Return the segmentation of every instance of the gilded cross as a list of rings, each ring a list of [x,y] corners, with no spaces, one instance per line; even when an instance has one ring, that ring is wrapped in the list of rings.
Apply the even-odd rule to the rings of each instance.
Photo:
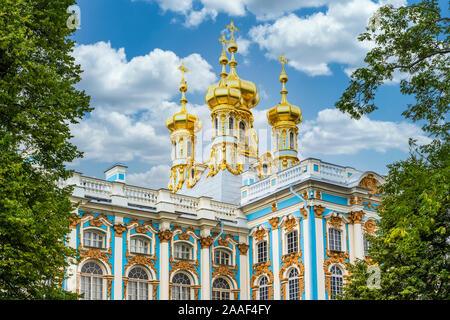
[[[181,66],[178,67],[178,71],[179,69],[182,73],[182,78],[184,81],[184,76],[185,72],[189,72],[189,71],[184,65],[184,60],[181,65]]]
[[[281,62],[283,67],[283,71],[284,69],[285,63],[286,65],[289,61],[283,56],[286,54],[282,53],[281,57],[276,59]]]
[[[225,47],[225,46],[228,42],[225,37],[225,35],[226,34],[222,33],[222,37],[217,39],[219,40],[218,41],[222,43],[223,47],[224,49]]]
[[[230,25],[226,25],[226,28],[230,30],[231,34],[231,40],[234,40],[234,33],[235,31],[239,31],[239,29],[234,26],[234,22],[235,21],[231,20]]]

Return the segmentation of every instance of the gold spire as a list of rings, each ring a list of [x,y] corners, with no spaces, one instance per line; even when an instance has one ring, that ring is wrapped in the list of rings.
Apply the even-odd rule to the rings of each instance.
[[[267,115],[270,125],[277,126],[287,122],[292,122],[292,125],[296,125],[302,121],[302,116],[301,109],[297,106],[289,104],[287,100],[287,92],[285,85],[288,80],[288,77],[285,71],[285,66],[289,61],[285,57],[284,52],[280,57],[276,59],[281,62],[282,66],[282,70],[280,74],[279,79],[282,84],[282,89],[280,92],[282,96],[281,103],[267,111]]]
[[[226,34],[222,33],[222,37],[217,40],[220,42],[221,42],[223,48],[222,51],[220,58],[219,57],[219,62],[222,66],[222,71],[220,75],[223,79],[224,78],[229,74],[226,71],[225,67],[228,63],[228,58],[226,54],[226,46],[228,42],[225,37],[225,35]]]
[[[182,93],[182,97],[180,100],[180,101],[182,104],[181,108],[182,112],[186,112],[186,106],[187,100],[185,96],[185,92],[187,91],[187,84],[185,80],[185,73],[190,71],[184,66],[184,60],[181,65],[177,68],[182,72],[182,80],[181,78],[179,89]]]
[[[288,91],[286,89],[285,84],[288,80],[288,77],[286,73],[285,72],[285,64],[288,64],[289,61],[283,56],[286,54],[282,53],[281,57],[276,59],[281,62],[282,66],[282,71],[281,71],[279,79],[283,86],[281,91],[282,97],[281,103],[284,104],[288,104],[287,99],[287,95]]]
[[[231,54],[231,60],[229,63],[231,70],[230,68],[230,73],[229,77],[233,77],[236,78],[238,77],[236,73],[235,68],[237,66],[237,62],[235,59],[235,54],[238,50],[238,47],[236,41],[235,43],[234,34],[235,31],[239,31],[239,29],[234,26],[234,24],[233,20],[231,20],[230,25],[226,25],[226,28],[231,32],[231,36],[229,41],[227,42],[228,44],[228,50]]]
[[[181,105],[181,110],[170,117],[166,121],[166,125],[170,132],[181,129],[185,129],[189,131],[193,134],[201,129],[201,123],[198,118],[198,117],[194,115],[187,112],[186,103],[188,102],[186,98],[185,93],[188,88],[187,83],[185,80],[185,73],[190,71],[184,66],[184,61],[178,68],[182,74],[182,78],[180,82],[179,89],[182,94],[180,101]]]

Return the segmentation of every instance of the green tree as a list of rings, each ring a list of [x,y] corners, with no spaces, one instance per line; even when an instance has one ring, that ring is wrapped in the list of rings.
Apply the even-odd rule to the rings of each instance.
[[[359,37],[359,41],[373,41],[374,47],[365,57],[366,66],[358,69],[351,76],[350,84],[336,104],[337,108],[357,119],[376,109],[375,98],[378,87],[396,76],[401,76],[400,87],[401,94],[414,96],[415,102],[407,105],[402,114],[405,118],[422,124],[422,128],[433,141],[427,145],[418,146],[410,139],[410,153],[408,159],[388,165],[389,172],[381,189],[383,196],[376,236],[369,236],[370,247],[368,256],[371,262],[359,261],[349,267],[351,275],[341,298],[346,299],[449,299],[450,280],[449,276],[450,264],[449,148],[448,119],[450,92],[450,18],[442,15],[437,1],[426,0],[410,5],[396,8],[390,5],[381,7],[371,20],[365,32]],[[380,267],[380,287],[370,288],[370,274],[367,269],[370,263]]]
[[[63,291],[61,287],[69,261],[77,257],[76,251],[65,245],[69,231],[70,219],[74,217],[73,208],[69,199],[71,188],[58,188],[58,182],[68,178],[72,173],[63,165],[83,155],[68,141],[71,137],[69,125],[75,123],[90,111],[89,98],[84,91],[76,90],[74,86],[80,79],[81,70],[70,54],[75,44],[68,38],[74,30],[67,27],[67,21],[70,15],[66,10],[76,1],[72,0],[1,0],[0,5],[0,299],[57,299],[75,298],[76,295]]]

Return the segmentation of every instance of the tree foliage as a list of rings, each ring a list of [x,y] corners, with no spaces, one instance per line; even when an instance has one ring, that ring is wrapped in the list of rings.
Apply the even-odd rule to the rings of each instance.
[[[70,200],[71,188],[58,188],[58,182],[69,177],[71,172],[63,165],[83,155],[68,141],[71,137],[69,125],[75,123],[89,110],[89,97],[82,91],[75,89],[74,85],[80,81],[81,70],[70,54],[75,43],[68,38],[74,30],[68,29],[66,22],[70,15],[66,11],[69,6],[74,4],[74,0],[1,0],[0,5],[0,298],[18,299],[72,298],[76,296],[62,290],[61,286],[69,260],[76,257],[76,251],[65,245],[69,231],[70,218],[74,215]]]
[[[374,236],[368,236],[370,244],[368,260],[360,260],[348,268],[351,275],[341,298],[346,299],[450,299],[450,219],[449,192],[450,186],[448,116],[450,97],[450,18],[442,15],[437,1],[425,0],[418,3],[396,8],[390,5],[381,7],[371,20],[366,32],[359,37],[360,41],[373,41],[374,47],[365,57],[367,66],[356,70],[351,77],[350,84],[335,106],[355,118],[376,110],[375,99],[378,87],[396,76],[401,76],[400,87],[401,94],[413,95],[415,102],[407,106],[401,115],[413,121],[421,123],[423,129],[433,140],[428,145],[418,146],[410,139],[410,153],[407,159],[388,165],[389,172],[381,189],[383,196],[382,205],[379,211],[380,220],[377,224],[378,229]],[[369,289],[368,282],[370,275],[367,269],[369,265],[378,265],[381,272],[380,287]]]

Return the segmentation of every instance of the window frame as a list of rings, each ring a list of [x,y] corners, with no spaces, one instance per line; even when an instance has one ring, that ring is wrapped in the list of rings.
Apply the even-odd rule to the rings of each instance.
[[[342,230],[337,228],[331,227],[328,230],[328,234],[329,238],[328,240],[329,250],[335,252],[343,252],[342,234],[343,234]]]
[[[222,248],[215,248],[214,251],[214,258],[213,260],[215,265],[232,266],[233,264],[232,254],[228,249]],[[221,254],[228,255],[228,263],[222,263],[223,258]],[[217,252],[219,255],[219,262],[217,262]]]
[[[79,298],[82,300],[104,300],[106,294],[105,289],[104,276],[106,273],[100,262],[91,260],[89,260],[84,262],[80,269],[80,285],[79,289],[81,294],[85,293],[85,297]],[[101,273],[100,274],[96,273],[92,273],[84,272],[83,270],[88,264],[92,264],[97,266]],[[100,290],[94,290],[94,286],[100,287]],[[88,297],[86,297],[86,293],[88,293]],[[85,282],[89,279],[88,283]],[[89,288],[86,290],[87,285]]]
[[[107,249],[107,235],[105,231],[92,228],[87,228],[89,229],[83,229],[83,236],[82,247],[89,248],[104,249],[102,250]],[[91,237],[87,237],[88,234],[92,234],[94,235],[101,236],[102,240],[91,239]],[[92,244],[86,244],[87,241],[91,242],[96,241],[98,242],[101,241],[101,246],[97,246]]]
[[[130,241],[129,252],[134,254],[138,254],[151,255],[152,253],[152,240],[142,235],[136,235],[134,234],[130,236]],[[134,251],[132,250],[133,246],[133,240],[134,242],[137,240],[141,240],[145,242],[147,242],[147,252],[142,252]]]
[[[259,242],[256,245],[257,252],[256,253],[256,262],[257,264],[262,263],[264,263],[268,261],[268,245],[267,240],[263,240]],[[261,250],[261,246],[264,246],[263,250],[262,248]]]
[[[184,242],[178,241],[180,242],[175,242],[173,246],[173,257],[178,260],[193,260],[194,248],[192,245],[185,242]],[[179,253],[178,248],[181,248],[179,247],[184,247],[189,249],[188,256],[187,258],[178,256]],[[184,253],[182,252],[181,252],[182,255]]]
[[[190,276],[183,272],[178,272],[173,275],[171,283],[172,283],[171,296],[170,295],[171,300],[177,300],[177,301],[182,300],[191,300],[192,296],[191,291],[192,287],[192,280]],[[180,283],[172,281],[174,280],[176,276],[180,275],[180,274],[186,277],[189,282],[189,284]],[[179,288],[180,290],[177,299],[174,299],[174,295],[176,295],[177,294],[175,288]],[[184,295],[186,295],[187,299],[183,298]]]

